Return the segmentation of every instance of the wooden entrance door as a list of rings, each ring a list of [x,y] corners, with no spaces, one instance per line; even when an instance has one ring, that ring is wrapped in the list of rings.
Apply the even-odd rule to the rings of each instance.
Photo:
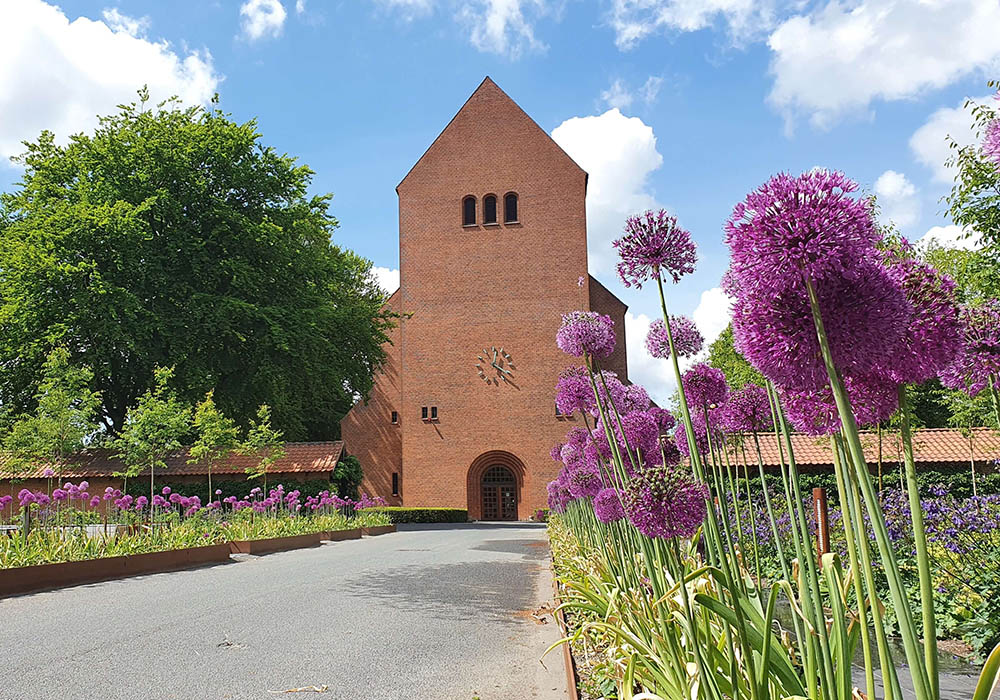
[[[482,516],[484,520],[517,520],[517,485],[513,474],[504,466],[497,465],[489,468],[485,473],[482,480]]]

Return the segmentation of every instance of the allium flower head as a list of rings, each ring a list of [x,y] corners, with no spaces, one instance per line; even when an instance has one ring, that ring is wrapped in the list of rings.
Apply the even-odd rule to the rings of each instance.
[[[701,351],[704,343],[703,337],[692,320],[684,316],[670,316],[670,323],[671,331],[673,338],[675,351],[679,357],[690,357]],[[657,358],[666,359],[670,358],[670,347],[665,325],[662,319],[651,322],[646,340],[646,348],[650,355]]]
[[[560,373],[557,381],[555,402],[560,412],[565,415],[570,415],[577,411],[584,412],[592,410],[595,403],[594,393],[587,369],[579,366],[573,366],[565,369]]]
[[[925,263],[908,258],[890,263],[889,275],[905,294],[913,310],[903,338],[887,367],[892,377],[899,383],[922,383],[933,377],[954,360],[961,346],[961,327],[956,296],[956,285],[951,279]]]
[[[677,422],[674,416],[669,411],[655,406],[648,409],[649,415],[653,418],[657,425],[661,435],[667,435]]]
[[[1000,168],[1000,117],[992,120],[986,127],[986,131],[982,145],[982,151],[983,157],[990,161]]]
[[[790,423],[799,431],[814,435],[831,434],[841,429],[840,416],[828,385],[819,389],[803,391],[786,390],[779,387],[779,400]],[[889,418],[898,407],[897,384],[884,374],[879,376],[863,379],[848,376],[843,379],[856,421],[860,427],[873,425]]]
[[[583,498],[594,497],[602,489],[604,485],[599,472],[597,468],[587,464],[583,464],[573,469],[567,469],[567,477],[566,481],[567,487],[571,495],[575,498]]]
[[[709,444],[704,419],[704,414],[697,412],[692,412],[692,425],[698,452],[703,455],[707,453],[709,449]],[[674,441],[679,453],[685,457],[690,457],[691,455],[685,428],[683,423],[679,423],[676,428],[674,434]]]
[[[869,261],[859,263],[848,277],[826,279],[817,285],[817,295],[826,333],[835,365],[845,374],[866,375],[883,365],[885,358],[895,356],[911,317],[913,307],[882,265]],[[742,293],[734,304],[732,322],[735,348],[757,369],[776,384],[795,390],[819,389],[828,381],[806,292],[799,288],[789,287],[775,294]]]
[[[696,410],[702,411],[708,408],[725,402],[728,392],[728,386],[723,372],[705,363],[698,363],[685,372],[681,378],[683,390],[688,403]]]
[[[730,395],[723,409],[720,419],[721,426],[726,430],[732,432],[757,432],[771,430],[773,426],[773,419],[766,391],[761,387],[754,384],[748,384]]]
[[[44,478],[48,478],[53,477],[55,473],[53,469],[49,467],[48,467],[43,470],[42,475]]]
[[[554,480],[548,483],[547,487],[548,497],[548,505],[551,511],[557,513],[561,513],[565,511],[567,505],[574,499],[569,491],[564,472],[561,472],[559,476]]]
[[[617,419],[610,418],[610,424],[621,454],[624,466],[629,470],[636,466],[626,453],[626,446],[631,449],[633,454],[637,449],[643,462],[648,462],[655,459],[659,454],[659,428],[657,422],[648,412],[639,410],[630,412],[620,416],[621,422],[620,428]],[[600,452],[605,458],[610,458],[611,451],[607,439],[607,435],[602,422],[598,421],[595,433],[596,442]]]
[[[961,311],[962,345],[953,362],[943,369],[940,374],[941,381],[948,388],[965,390],[970,396],[975,396],[987,386],[991,375],[995,377],[1000,376],[1000,300],[992,300],[984,305],[973,307],[963,307]]]
[[[657,538],[681,537],[686,538],[692,537],[705,519],[709,492],[707,486],[697,482],[688,474],[678,469],[659,467],[645,469],[631,477],[622,495],[622,504],[629,521],[641,532],[648,537]]]
[[[608,523],[621,520],[625,514],[621,504],[621,498],[617,489],[611,488],[605,488],[597,493],[593,500],[593,506],[595,514],[598,520],[604,523]]]
[[[634,285],[640,287],[643,282],[653,280],[665,273],[678,282],[681,277],[694,271],[694,265],[697,260],[696,247],[689,233],[678,226],[675,218],[662,209],[658,212],[648,211],[641,215],[629,217],[626,222],[624,236],[612,243],[617,248],[621,259],[617,266],[619,275],[626,287]]]
[[[574,311],[563,315],[561,326],[557,332],[556,339],[558,347],[568,354],[578,357],[589,355],[599,358],[605,358],[611,355],[615,347],[614,323],[609,316],[590,311]]]
[[[850,197],[858,185],[838,171],[814,170],[795,177],[784,173],[773,177],[736,206],[725,227],[727,244],[731,251],[731,269],[738,287],[780,290],[791,285],[799,288],[806,274],[814,280],[845,275],[872,249],[879,236],[873,221],[869,201]]]

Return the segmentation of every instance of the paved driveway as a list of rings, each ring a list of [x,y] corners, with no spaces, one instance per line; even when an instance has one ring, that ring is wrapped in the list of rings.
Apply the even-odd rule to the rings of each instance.
[[[264,698],[379,700],[506,700],[565,698],[565,676],[559,649],[538,661],[545,648],[560,635],[550,615],[542,626],[529,613],[552,597],[545,530],[528,525],[412,526],[395,534],[270,555],[203,569],[139,577],[0,600],[0,637],[3,669],[0,699],[46,698],[99,700],[153,698],[201,699]],[[289,689],[326,685],[327,692],[277,693]]]

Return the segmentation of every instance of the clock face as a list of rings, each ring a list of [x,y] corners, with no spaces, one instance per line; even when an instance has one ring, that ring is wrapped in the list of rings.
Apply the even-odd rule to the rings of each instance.
[[[489,350],[483,349],[481,353],[477,355],[477,362],[476,366],[478,375],[485,383],[495,385],[503,383],[512,383],[513,372],[516,368],[510,355],[501,347],[491,346]]]

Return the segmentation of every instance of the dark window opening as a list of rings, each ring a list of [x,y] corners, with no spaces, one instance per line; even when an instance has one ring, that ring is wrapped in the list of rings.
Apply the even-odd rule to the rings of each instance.
[[[485,196],[483,201],[484,215],[484,224],[493,224],[497,223],[497,198],[492,195]]]
[[[391,420],[392,424],[398,424],[398,412],[396,411],[392,411],[391,414]]]
[[[476,225],[476,198],[469,196],[463,200],[463,216],[462,214],[463,225]]]
[[[422,420],[428,420],[428,407],[424,405],[421,409]]]
[[[514,193],[509,193],[505,195],[504,206],[504,219],[505,223],[514,223],[519,221],[518,216],[518,196]]]
[[[555,408],[555,415],[557,416],[561,416],[562,414],[560,410],[558,405],[556,405]]]
[[[437,420],[438,416],[438,410],[436,406],[432,406],[431,409],[430,419],[433,421],[433,420]]]
[[[393,471],[392,476],[392,496],[399,496],[399,474]]]

